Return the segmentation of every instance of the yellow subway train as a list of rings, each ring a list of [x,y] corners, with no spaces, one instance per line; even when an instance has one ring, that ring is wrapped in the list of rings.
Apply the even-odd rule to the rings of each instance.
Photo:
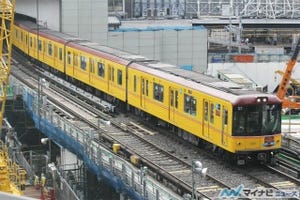
[[[105,46],[76,38],[76,37],[50,30],[27,20],[17,20],[15,24],[13,44],[17,49],[46,66],[52,71],[62,75],[67,79],[75,81],[88,89],[117,104],[124,109],[149,117],[169,128],[173,132],[195,144],[201,144],[211,146],[213,150],[219,151],[235,159],[238,164],[244,164],[252,160],[267,162],[271,162],[275,153],[281,148],[281,101],[274,95],[268,94],[253,90],[245,89],[209,76],[181,69],[173,65],[162,63]]]

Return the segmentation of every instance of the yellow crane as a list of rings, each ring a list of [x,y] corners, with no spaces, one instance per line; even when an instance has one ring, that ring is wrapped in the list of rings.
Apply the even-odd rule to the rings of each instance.
[[[0,120],[0,128],[2,128],[2,124],[5,108],[6,99],[6,95],[8,88],[10,71],[11,67],[11,60],[12,40],[12,36],[14,19],[15,5],[15,0],[0,0],[0,12],[1,12],[0,16],[1,20],[0,41],[0,59],[1,57],[0,64],[0,101],[1,105]]]
[[[14,24],[15,2],[17,0],[0,0],[0,16],[1,20],[0,39],[0,59],[0,104],[1,108],[0,117],[0,131],[2,130],[3,122],[3,118],[5,110],[6,97],[9,84],[9,78],[11,66],[12,46],[12,37]],[[22,195],[22,191],[24,190],[26,176],[26,172],[13,162],[11,160],[8,155],[6,145],[0,140],[0,191],[14,194],[18,195]]]

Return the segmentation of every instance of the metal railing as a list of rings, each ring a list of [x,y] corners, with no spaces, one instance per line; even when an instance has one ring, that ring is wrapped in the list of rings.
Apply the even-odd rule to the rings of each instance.
[[[114,154],[113,152],[107,149],[93,139],[94,134],[90,131],[83,130],[79,127],[73,124],[73,122],[53,112],[51,107],[44,106],[40,107],[38,104],[38,96],[35,91],[28,88],[29,87],[24,86],[23,97],[28,110],[32,113],[32,117],[35,123],[39,123],[40,128],[44,130],[49,130],[45,134],[54,141],[63,143],[65,148],[69,148],[74,152],[81,157],[84,162],[89,168],[93,169],[95,173],[105,178],[112,186],[125,189],[128,193],[128,195],[134,198],[161,199],[159,200],[169,199],[178,200],[182,198],[158,182],[147,175],[147,170],[144,168],[139,169],[135,167],[130,163]]]

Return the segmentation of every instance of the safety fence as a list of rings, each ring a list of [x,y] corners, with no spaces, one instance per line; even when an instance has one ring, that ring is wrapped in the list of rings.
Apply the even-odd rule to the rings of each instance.
[[[85,165],[93,172],[95,173],[98,179],[104,180],[118,191],[124,193],[124,192],[132,199],[158,199],[162,200],[167,199],[169,200],[182,199],[182,198],[158,182],[147,175],[147,169],[143,166],[140,170],[134,166],[129,162],[119,157],[94,140],[95,133],[92,131],[83,130],[72,122],[66,118],[62,117],[54,112],[52,106],[47,106],[46,101],[38,104],[38,97],[37,92],[24,86],[23,93],[23,97],[26,107],[26,111],[32,118],[35,123],[35,126],[49,138],[70,151],[75,154],[84,161]],[[48,100],[45,98],[41,98],[45,101]]]

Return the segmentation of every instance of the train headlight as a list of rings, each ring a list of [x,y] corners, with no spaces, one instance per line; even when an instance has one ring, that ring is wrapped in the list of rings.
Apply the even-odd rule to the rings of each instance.
[[[267,103],[268,102],[268,98],[266,97],[258,97],[256,100],[257,103]]]
[[[261,100],[265,103],[267,103],[267,98],[266,97]]]

